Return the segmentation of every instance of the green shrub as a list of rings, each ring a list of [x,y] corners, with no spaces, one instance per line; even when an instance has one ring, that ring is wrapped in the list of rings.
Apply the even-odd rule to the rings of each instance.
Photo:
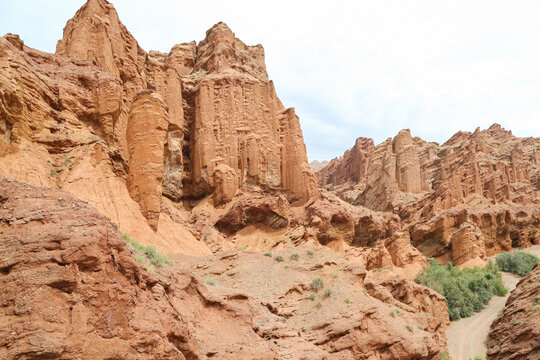
[[[461,318],[470,316],[484,308],[494,294],[500,296],[504,296],[507,292],[502,281],[501,275],[494,263],[490,261],[484,268],[468,268],[462,269],[455,267],[450,263],[443,265],[439,264],[433,259],[430,260],[430,266],[422,270],[416,280],[417,283],[425,285],[433,289],[443,295],[446,299],[451,320],[456,320]]]
[[[313,256],[314,255],[314,251],[312,249],[308,249],[307,251],[306,249],[306,254],[310,256]]]
[[[414,332],[414,329],[412,325],[410,324],[406,324],[406,328],[411,332]]]
[[[140,262],[144,262],[142,255],[146,257],[151,264],[158,266],[162,266],[163,264],[167,264],[172,265],[172,261],[168,260],[166,256],[158,252],[157,251],[154,245],[145,246],[136,241],[132,239],[125,233],[119,231],[119,233],[124,239],[127,242],[128,246],[134,255],[136,259]]]
[[[420,324],[419,325],[418,323],[417,328],[423,331],[424,330],[424,326]]]
[[[348,304],[352,303],[352,300],[351,299],[347,297],[346,299],[345,297],[345,302]]]
[[[205,280],[205,284],[212,286],[215,286],[216,284],[215,280],[214,280],[210,278]]]
[[[264,253],[264,256],[272,257],[272,252],[268,251]]]
[[[486,357],[482,355],[475,355],[474,360],[486,360]]]
[[[308,299],[312,301],[315,300],[316,296],[313,292],[308,298]]]
[[[291,256],[291,259],[296,260],[298,260],[300,256],[298,252],[293,252]]]
[[[238,246],[237,250],[238,249],[240,251],[246,250],[245,249],[245,247],[243,246]]]
[[[324,282],[321,278],[317,277],[318,278],[313,279],[311,283],[311,288],[316,292],[323,288],[324,284]]]
[[[449,360],[449,358],[448,354],[444,353],[446,352],[440,351],[439,356],[440,360]]]
[[[538,263],[540,260],[537,256],[523,252],[519,251],[513,251],[513,252],[497,254],[496,258],[496,262],[500,269],[503,271],[514,273],[519,275],[524,276],[530,272],[536,263]]]
[[[284,260],[283,256],[279,255],[277,256],[276,256],[275,260],[278,262],[282,262]]]
[[[325,295],[326,297],[330,297],[332,295],[333,291],[334,290],[330,287],[327,287],[325,290]]]

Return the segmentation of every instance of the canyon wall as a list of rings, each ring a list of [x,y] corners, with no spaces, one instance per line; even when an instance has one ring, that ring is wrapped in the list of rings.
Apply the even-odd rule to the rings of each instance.
[[[394,139],[390,138],[370,150],[358,152],[358,143],[367,143],[366,139],[360,137],[354,147],[341,158],[332,160],[327,167],[317,172],[319,184],[351,203],[375,210],[392,212],[398,215],[403,223],[403,228],[409,231],[414,245],[427,256],[439,258],[444,261],[452,260],[459,265],[474,260],[485,260],[487,256],[516,247],[524,247],[540,243],[540,186],[538,179],[540,172],[540,138],[518,138],[496,124],[485,130],[478,129],[473,133],[459,132],[442,145],[412,137],[409,130],[402,130]]]

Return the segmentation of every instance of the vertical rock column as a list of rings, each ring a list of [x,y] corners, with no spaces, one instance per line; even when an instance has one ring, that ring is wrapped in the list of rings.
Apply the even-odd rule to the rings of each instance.
[[[163,158],[168,126],[167,113],[163,100],[157,93],[152,93],[148,91],[135,96],[130,111],[126,134],[129,157],[128,189],[132,198],[140,205],[142,213],[146,218],[151,229],[157,230],[160,211],[160,205],[162,190],[162,182],[164,169]]]

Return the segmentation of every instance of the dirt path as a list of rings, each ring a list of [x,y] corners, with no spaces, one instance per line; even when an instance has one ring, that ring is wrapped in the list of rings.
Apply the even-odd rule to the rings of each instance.
[[[495,320],[498,314],[504,307],[506,301],[510,293],[516,286],[520,279],[519,277],[513,274],[502,272],[504,284],[509,291],[505,297],[494,296],[487,306],[481,312],[477,313],[473,316],[452,322],[446,333],[447,337],[449,353],[452,360],[465,360],[474,359],[474,355],[486,355],[486,350],[485,341],[489,332],[491,323]],[[523,251],[540,256],[540,244],[523,250]]]

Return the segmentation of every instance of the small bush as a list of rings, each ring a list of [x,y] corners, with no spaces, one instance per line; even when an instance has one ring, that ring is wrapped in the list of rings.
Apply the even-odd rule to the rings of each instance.
[[[368,293],[368,290],[365,288],[363,288],[363,292],[365,296],[366,295],[367,297]]]
[[[537,256],[523,252],[519,251],[515,251],[508,253],[501,253],[496,256],[496,262],[500,269],[503,271],[514,273],[523,276],[527,275],[531,271],[535,264],[539,262],[540,260]]]
[[[237,250],[238,248],[238,251],[242,251],[246,249],[245,248],[244,246],[238,246]]]
[[[333,291],[334,290],[330,287],[327,287],[325,290],[325,295],[326,297],[330,297],[332,295]]]
[[[73,160],[69,157],[66,157],[64,163],[66,165],[70,164],[72,161]]]
[[[496,265],[491,261],[483,268],[476,267],[472,269],[468,268],[462,269],[455,267],[450,263],[446,265],[438,264],[433,258],[428,268],[423,269],[415,281],[434,289],[446,298],[451,321],[472,315],[476,312],[482,310],[492,297],[494,295],[504,296],[507,291],[504,287],[501,276]]]
[[[58,173],[53,169],[50,171],[50,176],[53,177]]]
[[[317,277],[318,278],[313,279],[311,283],[311,288],[316,292],[323,288],[324,284],[324,282],[321,278]]]
[[[531,309],[532,311],[536,311],[540,309],[540,305],[534,305]]]
[[[313,292],[308,298],[308,299],[312,301],[315,300],[316,296]]]
[[[287,318],[282,316],[280,319],[282,322],[286,322],[287,319],[285,319]]]
[[[322,304],[319,300],[316,305],[317,308],[321,308],[322,306]]]
[[[306,249],[306,253],[308,256],[312,256],[314,255],[314,251],[312,249],[308,249],[307,251]]]
[[[282,262],[284,260],[283,256],[279,255],[277,256],[276,256],[275,260],[278,262]]]
[[[420,324],[419,325],[418,323],[417,328],[423,331],[424,330],[424,326]]]
[[[475,355],[474,360],[486,360],[486,357],[482,355]]]
[[[215,280],[214,280],[210,278],[205,280],[205,284],[212,286],[215,286],[216,284]]]
[[[406,324],[406,328],[411,332],[414,332],[414,329],[412,325],[410,324]]]
[[[264,253],[264,256],[271,257],[272,257],[272,252],[268,251]]]
[[[126,234],[120,231],[118,232],[124,239],[127,242],[128,246],[134,255],[137,260],[144,263],[143,255],[147,258],[150,263],[157,266],[162,266],[163,264],[167,264],[172,265],[172,262],[164,255],[158,252],[157,251],[154,245],[145,246],[132,239]]]
[[[345,302],[348,304],[352,303],[352,300],[351,299],[347,297],[346,299],[345,297]]]
[[[440,360],[449,360],[449,358],[448,354],[444,353],[446,352],[440,351],[439,356]]]
[[[395,308],[390,311],[390,315],[395,318],[397,313],[397,315],[402,315],[402,310],[399,308]]]
[[[291,256],[291,259],[296,260],[298,260],[300,256],[298,252],[293,252]]]

